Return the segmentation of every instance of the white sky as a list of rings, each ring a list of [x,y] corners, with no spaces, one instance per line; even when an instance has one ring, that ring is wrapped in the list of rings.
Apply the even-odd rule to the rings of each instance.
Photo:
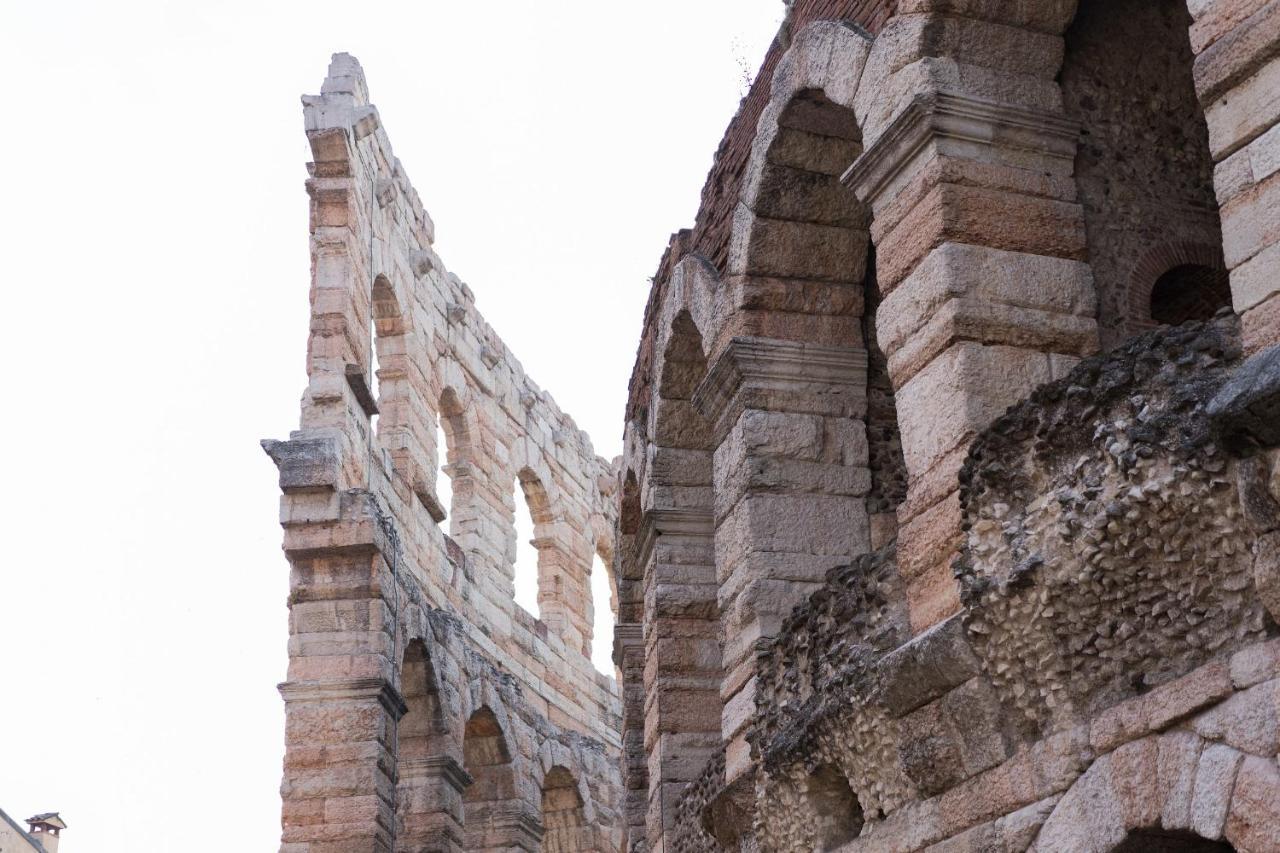
[[[349,50],[361,59],[394,146],[437,224],[438,252],[476,292],[479,307],[537,381],[590,432],[602,456],[619,453],[623,404],[649,282],[670,231],[690,224],[715,147],[782,14],[779,0],[488,2],[16,2],[0,3],[0,47],[6,60],[0,260],[4,274],[5,482],[0,508],[6,545],[0,576],[0,806],[18,820],[38,811],[60,809],[68,822],[65,853],[273,851],[278,845],[283,712],[275,686],[285,676],[287,566],[280,553],[275,470],[256,442],[296,428],[307,322],[308,256],[301,94],[318,92],[331,51]]]

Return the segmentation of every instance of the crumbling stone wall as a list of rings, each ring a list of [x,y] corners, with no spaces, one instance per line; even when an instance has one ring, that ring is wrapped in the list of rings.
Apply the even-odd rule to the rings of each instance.
[[[1112,850],[1143,830],[1231,843],[1238,850],[1280,850],[1280,770],[1275,757],[1280,745],[1280,626],[1268,605],[1273,575],[1265,538],[1278,521],[1280,490],[1258,495],[1256,468],[1276,471],[1280,451],[1266,441],[1224,442],[1223,428],[1247,421],[1231,403],[1244,389],[1259,412],[1259,376],[1274,375],[1265,399],[1280,400],[1280,372],[1242,361],[1235,317],[1147,335],[1084,363],[1001,418],[975,442],[962,476],[966,542],[955,568],[966,594],[961,614],[912,639],[884,603],[868,606],[858,597],[875,588],[893,602],[892,552],[878,552],[830,576],[766,649],[752,737],[761,757],[756,786],[756,839],[762,850],[836,849],[824,841],[822,816],[833,770],[853,794],[846,811],[862,822],[856,834],[841,841],[841,850]]]
[[[1066,114],[1081,124],[1081,139],[1074,168],[1085,216],[1090,262],[1098,295],[1101,345],[1114,346],[1130,335],[1158,324],[1151,315],[1152,290],[1160,276],[1180,265],[1190,265],[1219,273],[1204,283],[1221,302],[1205,307],[1204,319],[1229,301],[1207,131],[1194,88],[1187,5],[1179,0],[1083,0],[1065,37],[1065,58],[1060,77]]]
[[[304,98],[311,176],[312,316],[300,429],[283,442],[263,442],[280,471],[285,551],[291,565],[289,675],[281,690],[287,704],[282,851],[618,850],[620,842],[619,694],[613,680],[596,672],[589,659],[592,617],[588,578],[594,554],[613,555],[616,469],[593,453],[589,439],[528,376],[476,310],[471,290],[445,267],[433,250],[434,227],[391,147],[357,61],[338,53],[319,95]],[[513,601],[513,491],[517,484],[531,506],[538,554],[540,620]],[[440,506],[436,480],[446,453],[453,506]],[[442,422],[449,447],[436,447],[436,422]]]
[[[1256,559],[1269,535],[1223,483],[1263,465],[1182,435],[1152,413],[1168,409],[1206,429],[1206,383],[1229,386],[1244,356],[1280,341],[1274,228],[1280,3],[1257,0],[1126,3],[914,1],[844,9],[798,0],[717,156],[694,227],[674,235],[654,280],[630,388],[620,486],[625,517],[617,538],[620,606],[617,653],[624,674],[628,849],[1138,849],[1150,833],[1230,837],[1238,849],[1269,849],[1247,809],[1274,789],[1265,746],[1244,737],[1197,769],[1214,736],[1162,738],[1216,704],[1264,701],[1231,697],[1274,680],[1269,570]],[[1023,478],[992,489],[986,518],[965,465],[1009,408],[1029,400],[1062,418],[1061,432],[984,451]],[[858,601],[866,578],[885,594],[895,634],[866,636],[857,617],[845,632],[828,630],[818,600]],[[1222,302],[1225,269],[1241,330],[1125,340],[1147,326],[1209,315]],[[1163,762],[1170,773],[1210,776],[1194,826],[1187,785],[1145,789],[1151,768],[1134,760]],[[670,425],[695,423],[713,465],[673,464]],[[1075,367],[1105,346],[1139,366],[1099,384]],[[1147,716],[1121,739],[1094,740],[1090,727],[1120,706]],[[668,371],[673,339],[697,340],[696,371]],[[1083,831],[1080,803],[1097,795],[1124,804]],[[1039,396],[1046,387],[1085,400],[1069,417]],[[1192,379],[1182,392],[1153,378],[1167,361]],[[1224,777],[1246,765],[1249,793],[1236,805]],[[1113,386],[1133,398],[1099,414]],[[1048,546],[1065,517],[1076,538]],[[1051,556],[1023,565],[1031,542]],[[720,711],[718,740],[706,709]]]

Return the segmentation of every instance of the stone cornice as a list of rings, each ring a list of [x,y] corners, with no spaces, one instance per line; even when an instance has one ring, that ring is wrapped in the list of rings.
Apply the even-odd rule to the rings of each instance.
[[[693,394],[693,404],[714,427],[718,438],[725,432],[733,402],[743,388],[780,391],[792,393],[808,391],[824,393],[846,389],[858,395],[865,395],[867,357],[865,350],[859,347],[837,347],[755,337],[736,337],[730,340]]]
[[[383,708],[398,720],[408,711],[408,707],[398,690],[385,679],[373,677],[324,681],[292,681],[279,684],[277,688],[286,702],[320,702],[367,699],[376,699]]]
[[[1008,105],[945,92],[918,95],[899,115],[880,136],[841,177],[841,182],[853,190],[864,203],[874,201],[887,186],[927,144],[936,139],[947,139],[1033,151],[1051,157],[1074,160],[1079,134],[1079,124],[1055,113]]]
[[[612,662],[619,668],[623,668],[626,651],[629,647],[643,655],[643,625],[636,623],[615,623],[612,653]]]
[[[414,759],[399,758],[400,777],[404,778],[438,778],[446,780],[459,794],[474,783],[474,779],[452,756],[439,755],[426,758]]]
[[[644,513],[636,538],[635,557],[636,565],[642,567],[646,564],[659,536],[710,537],[714,535],[714,516],[710,509],[680,508],[652,509]]]

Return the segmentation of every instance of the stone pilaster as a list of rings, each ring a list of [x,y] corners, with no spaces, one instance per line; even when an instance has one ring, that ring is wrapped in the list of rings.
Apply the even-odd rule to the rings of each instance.
[[[470,814],[468,814],[468,845],[466,849],[475,853],[514,853],[519,850],[534,853],[540,851],[544,828],[541,822],[528,806],[516,799],[491,803],[483,803],[484,809],[475,817],[479,825],[472,828]]]
[[[963,95],[925,91],[901,110],[843,178],[873,210],[872,234],[880,260],[878,282],[883,298],[877,312],[878,333],[896,393],[903,449],[909,475],[908,495],[899,512],[899,566],[907,585],[913,626],[918,632],[956,611],[960,601],[949,566],[961,536],[957,474],[973,435],[1038,385],[1064,374],[1080,357],[1097,349],[1094,291],[1086,256],[1085,227],[1072,175],[1078,128],[1054,112]]]
[[[739,337],[728,341],[695,394],[695,403],[714,427],[718,445],[714,456],[717,598],[724,641],[721,732],[726,751],[726,779],[731,782],[751,763],[744,729],[754,709],[755,650],[759,642],[773,636],[790,610],[821,583],[827,571],[870,549],[870,539],[864,497],[870,485],[865,428],[866,356],[862,348],[821,346],[774,339]]]
[[[675,826],[675,811],[681,791],[692,781],[720,744],[720,653],[717,626],[714,533],[712,512],[699,508],[650,509],[643,518],[638,536],[637,562],[644,567],[644,745],[648,782],[646,811],[650,853],[669,850]]]
[[[1205,110],[1211,154],[1215,162],[1215,189],[1220,207],[1225,259],[1230,273],[1234,308],[1241,314],[1246,349],[1255,351],[1280,341],[1280,54],[1280,0],[1219,0],[1207,1],[1188,3],[1194,19],[1190,33],[1195,59],[1194,74],[1198,97]]]
[[[644,680],[645,650],[642,624],[621,622],[615,625],[613,660],[621,675],[622,702],[623,812],[623,850],[629,850],[631,839],[643,839],[645,835],[645,820],[648,798],[648,779],[644,735],[644,718],[645,696]]]
[[[474,780],[455,759],[449,756],[433,756],[421,759],[400,759],[397,811],[401,814],[401,829],[397,838],[396,853],[461,853],[464,849],[464,827],[463,792]]]

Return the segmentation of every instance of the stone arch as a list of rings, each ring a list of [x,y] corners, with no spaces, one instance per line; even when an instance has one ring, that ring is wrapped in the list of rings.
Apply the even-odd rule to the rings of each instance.
[[[544,826],[543,853],[572,853],[599,849],[595,842],[594,832],[587,819],[585,807],[586,802],[576,777],[564,765],[556,765],[545,773],[541,787],[542,803],[542,821]]]
[[[1220,246],[1179,241],[1172,241],[1154,247],[1136,263],[1129,279],[1129,331],[1135,333],[1162,325],[1177,325],[1190,320],[1208,320],[1219,309],[1231,305],[1229,278]]]
[[[410,352],[413,345],[410,329],[410,318],[389,277],[377,275],[372,286],[370,314],[372,381],[367,389],[373,409],[377,413],[376,432],[378,443],[390,454],[394,470],[422,494],[422,460],[430,443],[417,421],[422,397]]]
[[[433,439],[435,465],[432,492],[440,509],[439,520],[451,519],[449,532],[465,550],[478,534],[474,520],[462,510],[475,500],[478,472],[474,463],[479,441],[479,429],[472,410],[466,404],[468,393],[465,384],[460,392],[454,385],[442,385],[436,399],[436,420],[439,428]],[[443,505],[441,498],[444,493],[443,484],[439,480],[440,476],[448,477],[448,505]]]
[[[441,838],[458,846],[462,843],[462,796],[470,780],[457,763],[458,749],[450,734],[441,697],[438,678],[425,641],[415,638],[406,645],[401,668],[401,694],[407,709],[396,725],[397,786],[396,790],[397,850],[416,851],[429,842]]]
[[[643,707],[643,747],[647,763],[650,846],[658,846],[665,827],[672,827],[681,792],[720,747],[720,639],[714,533],[713,464],[714,437],[710,425],[694,402],[694,392],[708,376],[706,337],[693,318],[702,300],[694,298],[699,261],[692,260],[675,277],[659,317],[649,435],[639,491],[642,514],[635,538],[637,594],[629,596],[643,612]],[[640,674],[623,665],[624,680]],[[628,499],[629,484],[624,482],[624,500]],[[623,524],[630,524],[632,509]]]
[[[1058,801],[1042,827],[1031,850],[1039,853],[1069,849],[1075,853],[1131,853],[1150,850],[1171,853],[1207,853],[1227,850],[1256,851],[1274,849],[1280,837],[1275,820],[1280,816],[1280,772],[1273,758],[1246,755],[1225,744],[1208,741],[1188,730],[1176,730],[1135,740],[1095,760]],[[1139,846],[1144,840],[1154,846]]]
[[[520,827],[514,818],[523,812],[519,797],[513,752],[507,734],[493,708],[486,703],[472,713],[465,726],[463,744],[464,767],[472,780],[463,797],[464,832],[466,841],[465,849],[473,851],[508,850],[515,846]]]
[[[1085,219],[1087,252],[1098,298],[1098,321],[1102,346],[1109,349],[1135,334],[1160,324],[1152,315],[1153,287],[1176,266],[1193,263],[1204,268],[1180,283],[1167,278],[1168,318],[1205,319],[1230,301],[1206,120],[1196,92],[1189,29],[1192,22],[1186,3],[1139,0],[1080,0],[1064,37],[1064,58],[1058,78],[1066,115],[1081,126],[1075,161],[1075,180]]]

